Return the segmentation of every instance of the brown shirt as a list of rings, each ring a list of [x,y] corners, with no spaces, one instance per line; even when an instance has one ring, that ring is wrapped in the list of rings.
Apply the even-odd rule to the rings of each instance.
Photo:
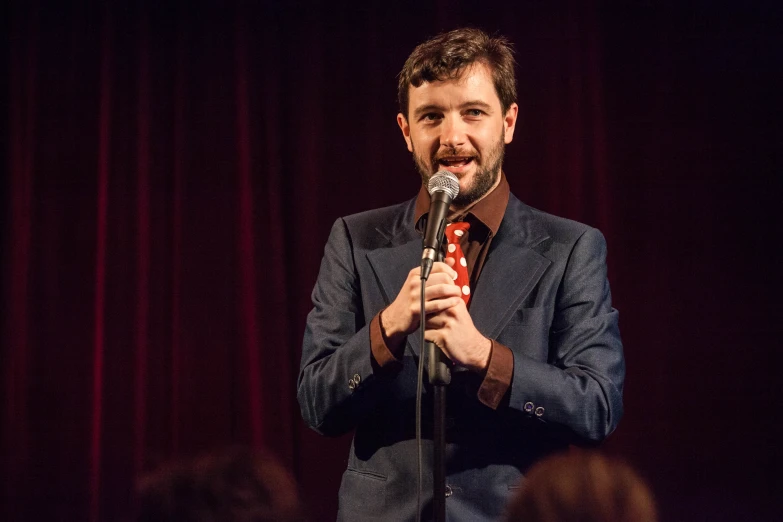
[[[475,288],[482,270],[492,240],[497,233],[504,215],[510,194],[509,187],[505,175],[501,172],[501,181],[494,190],[464,213],[449,215],[449,222],[464,221],[470,222],[470,228],[460,239],[460,245],[465,255],[470,282],[471,289]],[[478,391],[478,399],[488,407],[496,409],[509,388],[513,373],[513,356],[510,349],[490,338],[492,344],[488,367],[482,383]],[[389,346],[384,334],[379,312],[370,322],[370,338],[372,355],[375,367],[380,371],[398,369],[402,363],[405,342],[395,346]],[[417,197],[413,224],[419,232],[423,233],[431,198],[423,185]]]

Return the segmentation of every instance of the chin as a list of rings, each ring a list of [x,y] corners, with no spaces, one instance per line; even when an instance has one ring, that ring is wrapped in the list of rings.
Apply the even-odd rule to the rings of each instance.
[[[471,171],[459,173],[455,173],[459,181],[461,191],[469,191],[475,188],[476,182],[476,174],[475,170],[471,170]]]

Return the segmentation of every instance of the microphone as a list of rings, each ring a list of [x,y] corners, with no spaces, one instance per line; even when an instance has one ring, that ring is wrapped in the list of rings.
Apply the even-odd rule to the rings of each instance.
[[[449,171],[441,170],[431,177],[428,184],[428,191],[431,197],[431,204],[428,216],[426,231],[424,237],[421,270],[421,280],[427,280],[431,271],[434,262],[439,253],[446,223],[446,218],[451,203],[459,192],[459,182],[457,177]]]

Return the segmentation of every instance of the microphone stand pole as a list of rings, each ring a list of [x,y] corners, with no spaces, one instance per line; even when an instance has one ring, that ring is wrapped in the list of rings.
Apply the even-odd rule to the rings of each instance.
[[[451,379],[450,362],[441,349],[428,340],[425,344],[425,352],[427,356],[427,362],[428,378],[433,390],[434,413],[433,434],[434,449],[433,454],[433,517],[435,522],[445,522],[446,479],[445,468],[445,422],[446,400],[446,388],[450,383]],[[442,261],[443,255],[439,244],[437,260]]]

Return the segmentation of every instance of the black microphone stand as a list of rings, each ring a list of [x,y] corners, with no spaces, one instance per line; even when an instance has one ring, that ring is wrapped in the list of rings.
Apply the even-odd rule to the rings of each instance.
[[[445,522],[446,479],[445,466],[445,423],[446,401],[446,388],[451,382],[450,362],[441,349],[432,342],[426,341],[425,346],[425,352],[427,356],[427,368],[429,381],[433,390],[434,421],[433,426],[433,516],[435,522]],[[443,258],[441,246],[444,238],[441,234],[437,252],[437,260],[442,262]]]

